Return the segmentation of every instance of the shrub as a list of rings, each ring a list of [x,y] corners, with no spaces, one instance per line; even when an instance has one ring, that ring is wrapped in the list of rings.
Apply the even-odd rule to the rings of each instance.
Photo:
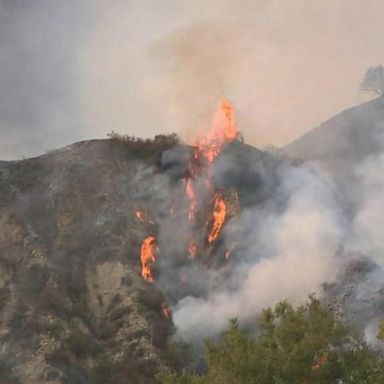
[[[146,157],[168,149],[180,143],[178,136],[174,133],[166,135],[162,134],[157,135],[152,139],[145,139],[139,138],[135,136],[126,135],[122,135],[112,131],[108,136],[110,139],[123,145],[130,149],[130,151],[137,155],[140,155]]]

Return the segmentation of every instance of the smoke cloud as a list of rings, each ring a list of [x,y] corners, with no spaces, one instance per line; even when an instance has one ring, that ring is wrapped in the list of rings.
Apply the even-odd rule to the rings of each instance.
[[[320,292],[321,283],[330,282],[336,277],[338,270],[337,252],[343,237],[342,221],[338,215],[332,193],[324,182],[308,170],[286,169],[283,174],[282,186],[277,193],[285,195],[288,200],[288,206],[280,216],[263,207],[251,208],[242,212],[239,222],[240,231],[251,228],[247,236],[243,237],[242,254],[238,256],[240,262],[232,271],[230,281],[238,281],[236,289],[228,289],[225,284],[209,294],[205,299],[188,297],[178,303],[174,312],[174,320],[181,335],[190,340],[200,336],[206,336],[210,333],[220,331],[230,317],[238,317],[240,321],[247,321],[255,318],[262,308],[267,307],[280,300],[287,299],[294,303],[299,303],[305,300],[309,292]]]
[[[162,132],[176,131],[188,140],[192,132],[204,132],[208,116],[215,106],[218,98],[228,97],[237,109],[238,123],[251,145],[262,146],[271,143],[278,145],[286,143],[345,107],[364,100],[356,89],[365,68],[381,62],[381,38],[384,27],[381,18],[383,3],[378,0],[368,0],[362,8],[360,1],[327,1],[312,3],[302,0],[290,3],[279,0],[267,1],[233,0],[183,1],[166,0],[128,1],[83,0],[55,1],[0,0],[2,58],[0,62],[0,78],[2,86],[0,93],[0,150],[2,159],[34,155],[56,147],[87,138],[104,138],[111,130],[146,137]]]
[[[384,154],[380,154],[367,157],[357,168],[356,173],[359,181],[360,181],[358,189],[360,201],[359,207],[357,213],[354,218],[354,232],[350,239],[350,246],[359,252],[372,258],[382,267],[384,267],[384,241],[382,233],[382,214],[384,211],[384,199],[383,195],[384,183]]]
[[[212,259],[230,249],[235,250],[229,257],[229,264],[224,268],[207,268],[203,259],[187,262],[186,245],[190,238],[198,233],[191,223],[182,220],[188,213],[180,210],[180,218],[170,218],[161,222],[159,240],[161,252],[157,262],[158,274],[158,283],[173,301],[173,319],[177,328],[177,336],[188,341],[197,341],[220,332],[231,317],[237,317],[243,323],[254,320],[261,310],[281,300],[287,299],[296,304],[303,302],[311,292],[322,296],[322,283],[332,283],[337,276],[343,263],[341,248],[346,236],[347,224],[337,200],[337,192],[331,180],[308,165],[297,167],[281,164],[274,172],[263,168],[261,161],[255,169],[249,170],[247,180],[255,176],[259,183],[250,193],[256,194],[267,185],[273,185],[270,179],[277,177],[275,187],[270,189],[268,197],[257,203],[244,205],[239,214],[228,219],[213,254],[209,252],[209,263],[215,263]],[[212,168],[217,180],[232,179],[227,169],[234,166],[233,158],[224,152]],[[253,201],[251,197],[242,201]],[[203,229],[198,225],[198,232]],[[177,193],[184,194],[182,189]]]
[[[74,59],[84,37],[85,16],[84,4],[75,0],[63,1],[38,0],[34,1],[22,0],[0,0],[0,46],[1,50],[0,69],[0,159],[12,159],[39,154],[64,144],[71,140],[83,138],[77,98],[78,82]]]

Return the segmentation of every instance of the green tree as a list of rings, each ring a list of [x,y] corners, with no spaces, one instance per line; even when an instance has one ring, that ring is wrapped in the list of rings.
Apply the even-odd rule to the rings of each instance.
[[[380,382],[381,363],[380,356],[368,347],[361,335],[353,331],[334,318],[331,312],[324,308],[315,297],[311,296],[307,304],[295,308],[286,301],[281,302],[273,309],[265,309],[259,318],[256,330],[256,338],[240,329],[237,320],[232,320],[219,341],[206,341],[205,348],[206,373],[202,375],[166,373],[161,373],[158,377],[163,384],[302,384],[330,384],[334,383],[357,384],[375,384]]]

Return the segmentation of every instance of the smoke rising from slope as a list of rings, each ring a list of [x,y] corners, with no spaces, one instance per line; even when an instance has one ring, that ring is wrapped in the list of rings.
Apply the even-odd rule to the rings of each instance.
[[[271,191],[269,198],[261,203],[243,208],[239,216],[235,216],[226,223],[220,242],[224,247],[216,249],[215,256],[236,244],[234,254],[229,257],[229,263],[225,269],[207,268],[203,265],[199,267],[198,262],[184,265],[181,270],[186,279],[192,282],[191,287],[176,283],[181,264],[187,257],[184,250],[191,228],[168,220],[161,223],[160,254],[158,262],[159,276],[158,284],[172,297],[176,297],[177,301],[173,308],[173,317],[177,330],[177,335],[187,341],[198,340],[221,331],[230,317],[238,317],[241,322],[253,321],[262,308],[272,305],[280,300],[287,299],[297,304],[303,302],[309,293],[316,292],[321,295],[321,285],[326,282],[332,282],[338,274],[342,258],[339,251],[345,235],[346,225],[342,213],[338,208],[332,183],[308,167],[294,167],[282,165],[278,171],[279,183],[277,188]],[[229,166],[232,160],[220,159],[221,163],[218,172],[225,172],[223,162]],[[266,181],[262,180],[259,188]],[[274,177],[266,174],[265,177]]]
[[[384,154],[380,154],[367,157],[357,168],[356,173],[359,178],[360,184],[358,188],[360,200],[360,205],[357,213],[354,219],[354,231],[350,241],[350,246],[356,249],[363,254],[373,258],[382,268],[384,265],[384,249],[383,226],[384,198],[383,194],[384,186]]]
[[[176,131],[188,139],[192,132],[202,132],[208,115],[215,105],[217,98],[228,97],[234,104],[238,113],[238,120],[249,142],[257,146],[286,143],[310,127],[316,125],[341,109],[364,100],[356,89],[366,67],[381,60],[379,38],[383,27],[377,12],[382,6],[378,0],[371,0],[363,10],[357,1],[336,3],[329,1],[314,4],[303,1],[289,3],[278,1],[207,1],[179,2],[165,1],[136,4],[117,1],[106,10],[104,2],[98,1],[98,13],[108,15],[107,19],[101,18],[95,26],[93,38],[83,56],[85,83],[82,91],[86,117],[101,133],[107,125],[119,132],[131,131],[148,137],[159,131],[166,132]]]

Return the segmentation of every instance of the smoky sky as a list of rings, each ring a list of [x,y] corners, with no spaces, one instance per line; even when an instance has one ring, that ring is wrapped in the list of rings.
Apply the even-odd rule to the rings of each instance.
[[[0,7],[0,131],[0,158],[16,158],[38,154],[67,142],[68,138],[76,139],[81,137],[81,127],[77,120],[79,106],[76,99],[78,83],[77,74],[74,65],[76,52],[82,38],[83,8],[77,1],[37,0],[0,0]]]
[[[226,97],[234,104],[237,124],[249,143],[261,147],[269,144],[284,145],[338,112],[368,99],[358,91],[358,84],[366,68],[383,62],[382,47],[384,2],[377,0],[342,0],[338,1],[282,0],[111,0],[0,0],[0,159],[13,159],[35,155],[82,139],[103,138],[111,131],[148,137],[160,132],[177,132],[186,140],[206,130],[219,98]]]

